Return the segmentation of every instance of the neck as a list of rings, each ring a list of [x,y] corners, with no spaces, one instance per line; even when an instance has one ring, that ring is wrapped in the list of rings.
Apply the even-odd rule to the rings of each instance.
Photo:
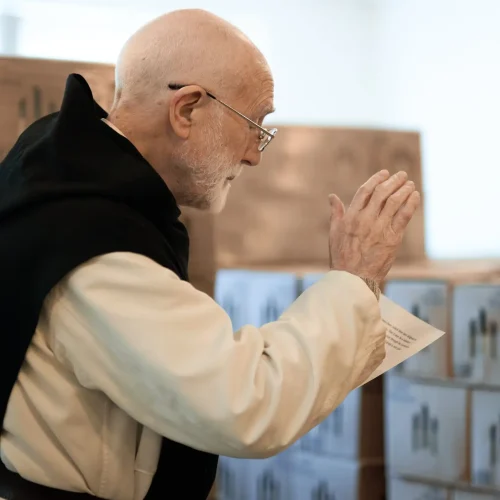
[[[186,180],[182,178],[182,172],[176,171],[173,165],[171,151],[168,139],[161,135],[161,126],[153,120],[148,121],[134,119],[134,121],[127,119],[128,113],[120,112],[120,110],[112,110],[106,120],[109,125],[119,133],[126,137],[149,163],[162,179],[174,196],[178,204],[183,204],[183,191],[185,191]]]

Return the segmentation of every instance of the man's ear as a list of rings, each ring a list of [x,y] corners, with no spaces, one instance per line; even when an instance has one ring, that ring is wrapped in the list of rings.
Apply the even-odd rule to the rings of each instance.
[[[187,139],[190,133],[192,124],[192,114],[195,109],[200,107],[205,96],[204,92],[195,86],[187,86],[175,92],[169,104],[169,118],[174,133],[181,139]]]

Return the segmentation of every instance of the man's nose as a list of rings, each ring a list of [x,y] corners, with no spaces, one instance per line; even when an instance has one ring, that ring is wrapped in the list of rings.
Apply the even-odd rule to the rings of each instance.
[[[260,163],[262,154],[258,149],[256,145],[252,143],[251,147],[248,147],[243,158],[242,159],[241,163],[244,165],[249,166],[256,166]]]

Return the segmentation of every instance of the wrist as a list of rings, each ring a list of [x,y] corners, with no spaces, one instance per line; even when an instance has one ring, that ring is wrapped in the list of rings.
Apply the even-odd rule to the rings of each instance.
[[[368,287],[374,294],[375,295],[377,300],[381,299],[380,298],[381,292],[378,281],[377,281],[373,279],[366,278],[362,278],[365,283]]]
[[[335,271],[342,271],[349,272],[354,275],[357,276],[363,280],[368,287],[374,294],[377,300],[380,300],[381,290],[379,285],[380,281],[379,280],[371,278],[366,278],[357,274],[343,269],[335,268],[332,265],[330,270]]]

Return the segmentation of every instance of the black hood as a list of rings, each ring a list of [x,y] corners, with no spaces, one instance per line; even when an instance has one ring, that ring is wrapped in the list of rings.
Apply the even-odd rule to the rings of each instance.
[[[49,200],[71,197],[102,197],[126,204],[141,213],[161,229],[165,223],[169,224],[181,214],[172,194],[156,172],[129,140],[117,133],[101,120],[108,114],[94,101],[90,87],[82,76],[74,74],[68,77],[61,110],[37,121],[24,132],[0,165],[0,221],[15,211]]]

